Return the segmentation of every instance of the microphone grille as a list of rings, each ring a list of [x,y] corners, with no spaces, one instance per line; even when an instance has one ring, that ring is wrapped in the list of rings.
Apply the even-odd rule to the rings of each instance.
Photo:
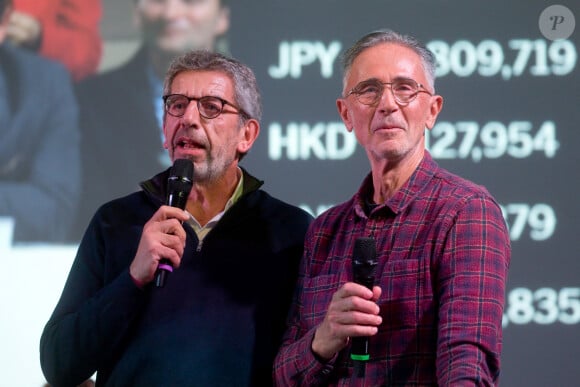
[[[356,260],[365,261],[374,261],[376,257],[376,247],[374,238],[370,237],[360,237],[355,240],[353,255]]]
[[[185,179],[192,181],[193,179],[193,162],[188,159],[176,159],[171,169],[170,174],[170,178]]]
[[[187,199],[191,191],[193,184],[193,162],[188,159],[176,159],[171,169],[167,184],[167,198],[166,202],[168,205],[184,209],[186,205]]]
[[[374,238],[357,238],[355,242],[352,260],[353,280],[355,282],[363,285],[370,289],[372,289],[375,279],[375,269],[378,263],[376,256],[376,247]]]

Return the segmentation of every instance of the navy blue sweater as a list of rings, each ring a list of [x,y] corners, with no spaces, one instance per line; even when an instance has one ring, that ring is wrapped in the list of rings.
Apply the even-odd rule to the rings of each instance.
[[[95,214],[83,238],[60,299],[42,334],[40,346],[41,365],[48,382],[55,387],[77,385],[97,371],[97,385],[122,386],[271,386],[272,363],[280,342],[302,252],[304,235],[312,219],[307,213],[270,196],[258,188],[263,184],[244,171],[244,194],[225,214],[199,247],[196,234],[186,224],[187,242],[181,266],[169,275],[163,288],[156,288],[151,284],[140,290],[131,280],[128,268],[136,253],[143,226],[164,202],[168,170],[141,185],[143,190],[105,204]]]

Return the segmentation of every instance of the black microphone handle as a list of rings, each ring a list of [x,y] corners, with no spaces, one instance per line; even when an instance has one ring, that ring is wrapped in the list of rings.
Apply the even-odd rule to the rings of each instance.
[[[162,287],[164,286],[166,277],[168,272],[172,272],[173,271],[173,267],[170,262],[169,260],[164,258],[160,260],[159,264],[155,274],[155,286],[158,287]]]
[[[365,336],[360,337],[352,337],[351,350],[350,358],[356,362],[354,362],[357,376],[361,377],[364,376],[365,372],[364,362],[368,361],[370,359],[369,346],[369,337]],[[374,277],[366,277],[364,278],[359,278],[358,283],[365,286],[371,290],[374,284]]]
[[[155,286],[159,288],[164,286],[166,278],[168,273],[173,272],[173,267],[170,260],[164,258],[159,261],[157,269],[155,275]],[[173,192],[168,195],[167,205],[179,208],[183,210],[185,207],[187,197],[186,195],[184,199],[185,192],[181,192],[173,193]]]
[[[375,240],[372,238],[357,238],[355,242],[352,261],[354,282],[362,285],[372,290],[375,280],[375,267],[377,266]],[[355,371],[353,376],[360,377],[364,377],[365,373],[366,363],[370,358],[369,345],[369,337],[366,336],[362,337],[352,337],[351,344],[350,357],[354,364]]]

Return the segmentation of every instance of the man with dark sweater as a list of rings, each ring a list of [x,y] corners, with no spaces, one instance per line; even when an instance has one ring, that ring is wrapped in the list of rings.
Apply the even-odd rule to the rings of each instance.
[[[163,119],[164,143],[171,160],[190,159],[194,164],[193,185],[184,210],[166,205],[169,169],[141,184],[141,190],[101,206],[86,230],[60,299],[42,334],[40,352],[42,369],[49,383],[56,386],[75,386],[97,372],[97,385],[120,386],[271,386],[273,359],[279,345],[303,247],[303,238],[312,218],[306,212],[272,197],[260,188],[261,182],[239,167],[238,162],[251,148],[258,135],[261,112],[260,97],[253,72],[235,59],[207,51],[193,51],[175,59],[166,76],[164,86],[165,115]],[[160,259],[167,259],[174,268],[161,288],[154,281]]]

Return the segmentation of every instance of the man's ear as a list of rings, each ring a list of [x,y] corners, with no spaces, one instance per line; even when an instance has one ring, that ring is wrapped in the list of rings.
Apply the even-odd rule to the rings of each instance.
[[[434,126],[438,115],[442,109],[443,103],[443,97],[439,95],[432,95],[431,99],[429,111],[425,122],[425,126],[430,129]]]
[[[250,119],[245,121],[245,122],[241,129],[240,140],[237,147],[238,153],[244,154],[248,152],[257,138],[259,134],[260,130],[260,126],[258,121],[254,119]]]
[[[229,30],[230,22],[230,11],[229,7],[225,6],[221,6],[221,8],[219,12],[218,19],[215,28],[215,35],[219,37],[220,36],[224,35]]]
[[[346,103],[345,99],[339,97],[336,101],[338,112],[348,132],[352,132],[354,125],[350,117],[350,113]]]

